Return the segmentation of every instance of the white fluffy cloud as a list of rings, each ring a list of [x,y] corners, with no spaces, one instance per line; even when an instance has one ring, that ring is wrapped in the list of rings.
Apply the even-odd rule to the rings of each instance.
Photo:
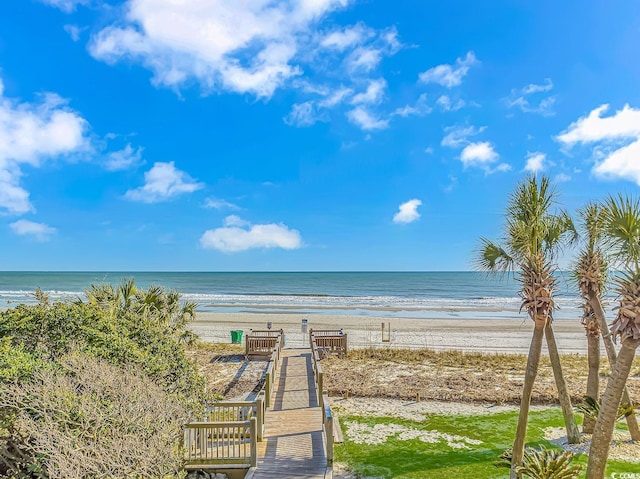
[[[592,170],[596,176],[606,179],[623,179],[633,181],[640,186],[640,140],[637,140],[632,143],[616,150],[609,154],[603,161],[599,161]]]
[[[461,160],[465,166],[481,165],[493,162],[498,158],[498,155],[490,142],[477,142],[468,144],[462,151],[461,156]]]
[[[398,34],[395,28],[390,28],[377,35],[369,28],[366,40],[367,44],[361,44],[353,49],[344,62],[346,69],[352,76],[360,74],[366,74],[377,68],[384,57],[395,54],[402,46],[398,39]]]
[[[389,127],[389,119],[382,119],[378,117],[373,113],[362,106],[358,106],[347,113],[348,119],[363,130],[368,131],[385,129]]]
[[[494,167],[493,165],[499,157],[498,153],[494,149],[493,145],[489,142],[478,142],[469,144],[461,151],[460,159],[465,168],[470,167],[478,167],[484,169],[486,174],[491,174],[497,172],[502,172],[509,171],[511,168],[509,164],[501,163]]]
[[[609,108],[609,104],[604,104],[594,109],[585,117],[583,117],[570,125],[566,131],[558,135],[557,139],[562,143],[568,146],[572,146],[577,143],[589,143],[610,140],[614,140],[636,138],[640,137],[640,109],[631,108],[628,104],[624,105],[623,109],[616,111],[614,115],[607,117],[601,117]]]
[[[321,40],[320,45],[325,48],[339,51],[343,51],[349,48],[360,44],[374,36],[375,32],[362,23],[352,26],[336,29],[328,34]]]
[[[442,95],[436,100],[436,104],[441,110],[446,112],[451,111],[456,111],[464,107],[466,103],[461,99],[455,100],[457,101],[452,101],[448,95]]]
[[[609,105],[605,104],[593,110],[586,116],[579,119],[573,123],[562,133],[556,138],[565,146],[572,147],[578,144],[594,144],[594,155],[596,162],[592,171],[595,176],[605,179],[619,179],[633,181],[640,186],[640,164],[638,160],[640,153],[640,109],[635,109],[626,104],[622,109],[607,117],[601,116],[609,110]]]
[[[287,0],[280,2],[239,2],[235,0],[192,0],[188,2],[177,2],[173,0],[128,0],[124,9],[126,15],[114,24],[103,29],[92,38],[89,49],[94,57],[112,63],[128,58],[140,62],[154,73],[154,81],[158,84],[177,88],[190,81],[197,80],[205,91],[221,89],[242,93],[248,92],[260,97],[268,98],[291,78],[301,75],[303,71],[298,63],[301,50],[310,51],[309,41],[322,42],[314,33],[317,24],[330,13],[347,5],[351,0]],[[326,46],[345,47],[358,39],[356,33],[343,33],[342,37],[325,38]]]
[[[362,104],[374,104],[378,103],[382,100],[387,84],[384,79],[371,80],[365,91],[357,94],[353,96],[351,103],[355,105]]]
[[[392,114],[392,116],[399,116],[403,117],[416,116],[422,116],[431,113],[432,108],[428,106],[427,101],[427,97],[424,93],[420,95],[415,105],[406,105],[403,107],[397,108]]]
[[[394,223],[398,223],[405,224],[413,222],[419,219],[421,215],[417,210],[418,207],[422,205],[422,201],[418,199],[413,199],[401,204],[397,213],[394,215],[393,220]]]
[[[15,234],[26,236],[31,236],[38,241],[48,241],[51,235],[55,234],[57,230],[56,229],[45,224],[22,219],[8,225]]]
[[[223,227],[206,231],[200,239],[201,247],[209,249],[215,249],[227,253],[243,251],[256,248],[279,248],[290,250],[302,247],[302,239],[298,230],[292,229],[281,223],[277,224],[273,223],[252,225],[233,214],[225,219]]]
[[[88,27],[84,27],[82,28],[76,25],[70,24],[65,24],[64,27],[65,33],[66,31],[74,42],[78,42],[83,31],[88,29]]]
[[[533,173],[537,173],[543,171],[546,167],[546,154],[539,152],[531,152],[527,154],[525,167],[524,170]]]
[[[499,156],[491,142],[485,141],[480,141],[472,142],[470,138],[483,132],[486,128],[485,126],[477,128],[472,125],[466,126],[457,126],[455,125],[444,128],[445,134],[440,145],[451,148],[463,148],[460,155],[460,159],[465,169],[469,167],[478,167],[484,169],[485,173],[489,174],[501,171],[507,171],[511,169],[510,165],[503,163],[493,166]]]
[[[207,198],[204,203],[204,207],[219,210],[227,209],[230,210],[240,210],[241,208],[237,205],[223,199],[215,198]]]
[[[343,87],[338,88],[338,89],[327,94],[324,99],[318,102],[318,106],[325,108],[331,108],[336,106],[345,101],[349,97],[353,94],[353,90],[351,88]]]
[[[291,110],[288,115],[283,118],[283,121],[287,124],[291,126],[303,127],[310,126],[316,123],[320,117],[316,109],[316,104],[312,101],[307,101],[302,103],[293,105]]]
[[[504,99],[508,108],[517,108],[526,113],[537,113],[546,116],[554,115],[553,107],[556,99],[554,95],[548,95],[543,97],[539,94],[547,93],[553,89],[553,84],[550,78],[546,78],[543,84],[537,84],[531,83],[520,89],[513,89],[510,96]]]
[[[114,10],[114,21],[91,36],[88,48],[93,57],[110,64],[127,61],[139,64],[153,72],[153,84],[178,90],[196,84],[204,94],[220,92],[246,93],[267,100],[279,89],[292,88],[298,93],[295,103],[282,121],[292,126],[304,127],[329,119],[329,110],[344,107],[341,112],[357,125],[369,129],[382,129],[391,113],[379,109],[356,109],[361,105],[379,105],[384,98],[385,81],[377,71],[382,60],[397,53],[402,47],[396,28],[374,29],[362,23],[347,26],[335,24],[333,13],[350,5],[356,0],[284,0],[280,1],[194,0],[186,1],[164,0],[125,0],[120,8]],[[352,108],[343,109],[351,101]]]
[[[138,165],[142,162],[142,148],[138,148],[134,149],[131,144],[127,144],[122,150],[115,151],[108,154],[104,166],[107,171],[119,171],[128,169]]]
[[[477,128],[472,125],[466,126],[459,126],[455,125],[453,126],[445,127],[444,131],[446,133],[441,142],[441,145],[452,148],[458,148],[470,143],[469,137],[475,136],[483,132],[487,128],[484,126]]]
[[[204,184],[198,182],[193,179],[186,173],[176,168],[174,162],[156,162],[151,169],[144,174],[145,184],[138,188],[127,191],[124,197],[133,201],[138,201],[146,203],[153,203],[168,200],[174,197],[187,193],[191,193],[204,187]]]
[[[458,58],[454,65],[445,64],[439,65],[419,74],[419,80],[424,83],[436,83],[448,88],[452,88],[461,84],[463,79],[467,74],[471,66],[479,63],[472,51],[469,51],[464,58]]]
[[[42,95],[40,103],[24,103],[8,98],[4,94],[2,81],[0,79],[0,209],[12,214],[22,214],[33,210],[28,193],[20,184],[23,166],[38,167],[45,160],[80,152],[88,147],[88,141],[85,135],[89,125],[84,118],[67,106],[67,102],[58,96],[50,93]]]

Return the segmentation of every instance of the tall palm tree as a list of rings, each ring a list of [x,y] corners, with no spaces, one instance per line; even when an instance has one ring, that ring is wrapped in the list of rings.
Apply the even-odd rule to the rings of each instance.
[[[581,229],[583,244],[574,271],[583,300],[583,315],[582,322],[586,330],[588,346],[588,358],[589,370],[587,382],[586,395],[594,399],[599,400],[599,371],[600,347],[599,338],[602,337],[609,362],[612,367],[616,363],[617,355],[613,341],[610,334],[602,304],[602,297],[607,276],[607,262],[601,246],[605,225],[605,211],[599,203],[589,203],[578,212],[581,218]],[[631,412],[626,418],[631,438],[635,441],[640,441],[640,430],[635,413]],[[587,433],[592,433],[596,421],[590,417],[585,415],[583,423],[583,430]],[[625,386],[622,397],[622,402],[631,405],[630,397]]]
[[[622,274],[616,279],[617,285],[616,289],[620,296],[616,318],[611,326],[611,333],[614,338],[620,337],[621,347],[603,395],[600,411],[594,428],[587,470],[587,479],[604,479],[607,458],[618,409],[637,348],[640,347],[640,201],[619,195],[618,197],[609,197],[604,204],[605,218],[604,236],[610,252],[622,270]]]
[[[477,264],[480,269],[492,272],[517,272],[517,277],[521,284],[521,309],[525,309],[535,324],[529,352],[519,416],[512,456],[511,478],[519,477],[515,468],[522,464],[526,434],[528,415],[533,387],[538,370],[543,338],[546,330],[549,349],[556,350],[551,325],[553,311],[556,307],[553,296],[555,285],[554,273],[556,256],[564,244],[574,239],[575,231],[568,215],[564,211],[552,212],[557,196],[547,177],[542,177],[539,182],[534,175],[518,184],[508,203],[504,236],[501,244],[482,238]],[[564,393],[558,396],[569,404],[563,407],[568,437],[571,441],[579,442],[580,438],[562,376],[558,354],[549,356],[555,364],[554,373],[559,390],[564,387]]]
[[[588,373],[586,395],[599,401],[600,338],[601,334],[600,325],[594,309],[590,303],[590,296],[595,296],[600,302],[603,292],[606,279],[606,262],[600,246],[604,222],[603,209],[596,203],[589,203],[578,211],[580,219],[582,245],[574,271],[575,275],[583,301],[582,306],[583,312],[582,323],[585,328],[587,339]],[[583,422],[583,432],[592,434],[595,421],[591,416],[585,415]]]

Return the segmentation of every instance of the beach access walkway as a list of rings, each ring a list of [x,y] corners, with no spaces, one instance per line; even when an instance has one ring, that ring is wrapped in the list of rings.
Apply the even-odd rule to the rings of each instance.
[[[334,442],[342,441],[338,422],[334,418],[324,387],[324,374],[320,358],[332,353],[347,354],[347,335],[340,330],[309,331],[309,347],[284,349],[284,331],[251,331],[246,340],[246,357],[269,356],[261,389],[253,399],[242,401],[216,401],[207,405],[205,415],[199,420],[186,424],[184,433],[185,467],[189,478],[198,478],[213,472],[227,473],[228,477],[250,479],[289,478],[312,479],[332,479]]]
[[[266,409],[264,422],[265,426],[264,440],[258,444],[258,460],[257,467],[252,475],[253,479],[289,478],[312,479],[331,478],[331,467],[327,467],[327,457],[323,432],[323,409],[319,406],[316,382],[314,378],[312,350],[308,349],[283,349],[279,368],[277,385],[274,389],[271,406]]]

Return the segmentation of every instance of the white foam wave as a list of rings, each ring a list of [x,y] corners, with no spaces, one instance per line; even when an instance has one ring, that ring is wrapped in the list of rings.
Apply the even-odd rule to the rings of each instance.
[[[444,298],[426,298],[387,296],[324,296],[302,295],[257,295],[185,293],[181,295],[184,300],[196,302],[202,309],[211,310],[218,308],[234,309],[247,308],[282,308],[350,309],[422,310],[429,311],[439,310],[464,311],[474,310],[483,311],[501,310],[518,311],[521,303],[518,297]],[[15,290],[0,291],[0,306],[4,306],[22,303],[32,304],[36,302],[33,291]],[[67,291],[51,290],[47,292],[52,300],[66,300],[86,297],[82,291]],[[577,309],[580,305],[578,297],[555,298],[560,309]]]

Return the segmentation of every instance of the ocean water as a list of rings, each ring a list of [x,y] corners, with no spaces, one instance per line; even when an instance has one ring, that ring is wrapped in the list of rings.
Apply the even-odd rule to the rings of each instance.
[[[53,300],[66,300],[84,296],[82,292],[92,284],[107,283],[116,285],[124,279],[133,278],[139,286],[161,285],[182,292],[183,298],[197,302],[199,311],[224,312],[249,312],[292,314],[342,314],[425,319],[434,318],[523,319],[526,313],[519,313],[518,282],[511,276],[498,277],[474,272],[210,272],[0,272],[0,307],[10,307],[21,303],[34,304],[33,291],[38,287],[49,293]],[[560,272],[557,283],[557,301],[560,307],[554,316],[559,319],[580,317],[579,300],[575,287],[569,275]]]

